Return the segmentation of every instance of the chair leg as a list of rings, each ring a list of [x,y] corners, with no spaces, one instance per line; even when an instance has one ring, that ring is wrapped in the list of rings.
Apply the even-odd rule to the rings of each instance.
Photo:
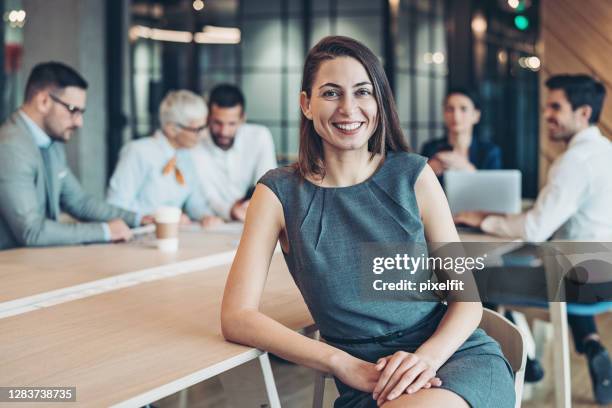
[[[325,374],[316,370],[314,373],[314,391],[312,408],[323,408],[323,404],[325,387]]]
[[[561,408],[567,408],[571,407],[571,383],[570,364],[569,341],[569,333],[567,319],[566,302],[551,302],[549,305],[551,320],[555,334],[555,340],[553,344],[555,358],[554,359],[555,381],[555,395],[556,407]]]
[[[520,312],[514,311],[510,311],[515,324],[523,336],[526,344],[527,356],[532,359],[536,359],[536,347],[534,338],[531,330],[524,314]]]
[[[516,373],[515,384],[515,395],[516,399],[515,404],[515,408],[519,408],[521,407],[523,398],[524,380],[525,371],[521,370]]]

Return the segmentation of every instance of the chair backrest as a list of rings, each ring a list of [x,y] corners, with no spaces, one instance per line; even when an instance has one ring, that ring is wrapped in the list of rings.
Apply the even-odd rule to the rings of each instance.
[[[515,383],[516,407],[520,407],[521,402],[527,351],[525,340],[522,334],[514,324],[497,312],[484,308],[481,322],[479,327],[483,329],[487,334],[498,342],[504,355],[510,364],[515,375]]]
[[[522,335],[518,328],[511,322],[500,314],[484,307],[481,322],[479,326],[490,336],[499,343],[504,355],[509,362],[512,368],[515,373],[519,371],[524,367],[526,359],[526,352]]]

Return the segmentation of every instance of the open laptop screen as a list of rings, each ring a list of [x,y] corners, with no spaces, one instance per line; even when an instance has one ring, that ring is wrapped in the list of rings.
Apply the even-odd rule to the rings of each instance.
[[[521,172],[517,170],[479,170],[474,172],[449,170],[444,173],[445,190],[450,207],[453,214],[463,211],[483,211],[501,213],[519,213],[521,209]]]

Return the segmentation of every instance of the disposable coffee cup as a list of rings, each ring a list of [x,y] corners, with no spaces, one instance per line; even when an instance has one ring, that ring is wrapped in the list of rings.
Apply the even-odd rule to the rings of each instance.
[[[180,208],[174,207],[160,207],[155,212],[154,219],[155,217],[156,235],[157,240],[156,243],[158,249],[163,252],[174,252],[178,250],[179,242],[178,234],[179,232],[179,226],[182,212]]]

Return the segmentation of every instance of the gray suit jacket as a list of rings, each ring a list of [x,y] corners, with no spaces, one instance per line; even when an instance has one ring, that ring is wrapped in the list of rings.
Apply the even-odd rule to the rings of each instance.
[[[129,226],[136,226],[136,214],[118,208],[96,199],[85,192],[67,165],[63,143],[54,142],[49,149],[52,176],[46,181],[46,168],[40,151],[20,114],[16,111],[0,127],[0,250],[21,246],[38,246],[65,245],[104,241],[104,231],[102,222],[121,217]],[[82,222],[76,223],[62,223],[57,221],[60,210],[65,212]],[[51,190],[46,187],[47,181],[53,184]]]

